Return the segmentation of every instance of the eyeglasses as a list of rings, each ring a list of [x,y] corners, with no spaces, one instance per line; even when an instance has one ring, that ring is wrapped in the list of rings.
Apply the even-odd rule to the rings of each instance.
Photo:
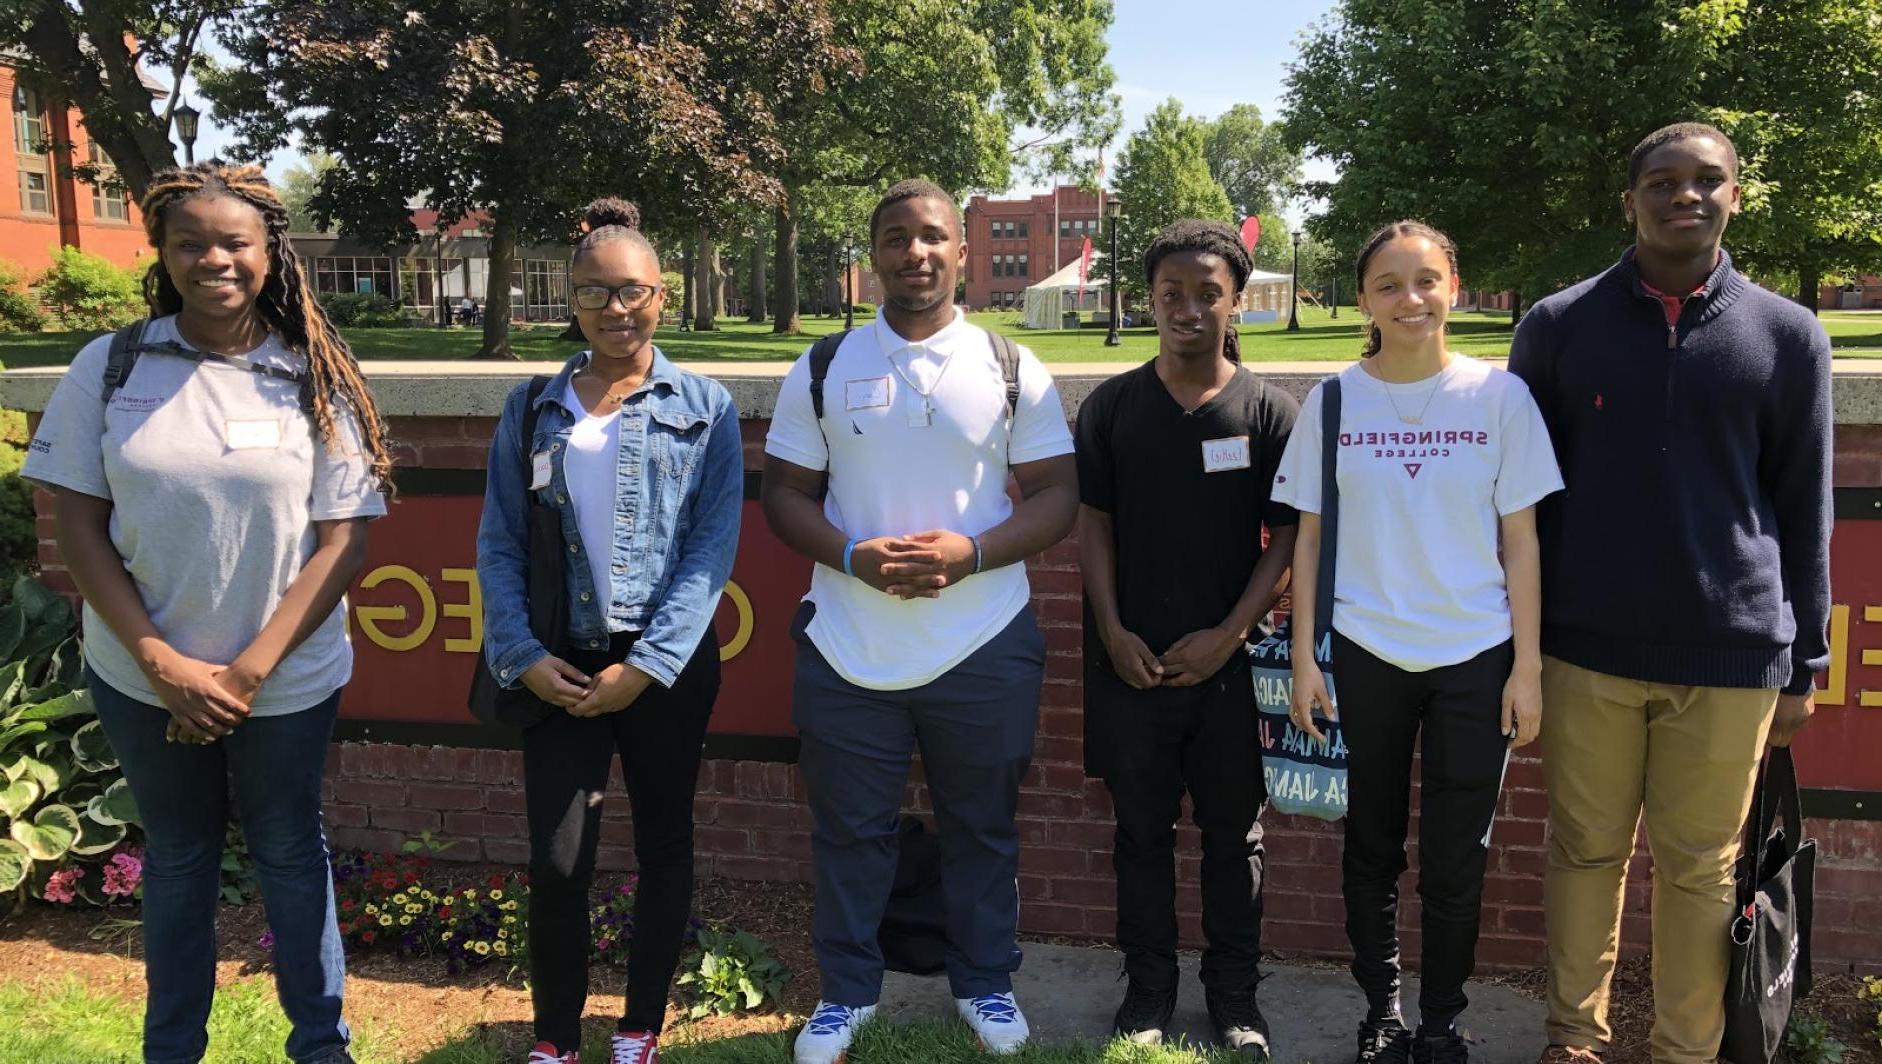
[[[616,287],[601,285],[585,285],[574,287],[573,294],[575,305],[582,310],[594,311],[606,308],[612,299],[618,298],[625,309],[631,311],[645,308],[658,293],[664,289],[664,285],[650,285],[630,283]]]

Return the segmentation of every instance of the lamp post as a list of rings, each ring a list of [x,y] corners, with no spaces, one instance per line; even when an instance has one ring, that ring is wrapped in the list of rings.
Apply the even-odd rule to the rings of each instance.
[[[1300,331],[1300,326],[1298,320],[1298,266],[1300,234],[1299,230],[1295,230],[1290,233],[1293,250],[1292,278],[1290,284],[1290,315],[1286,331]]]
[[[186,101],[180,103],[173,113],[177,133],[184,146],[186,164],[194,164],[193,146],[198,136],[200,112]]]
[[[1108,347],[1121,346],[1120,327],[1120,302],[1118,270],[1118,225],[1123,215],[1123,204],[1115,196],[1106,202],[1105,209],[1110,235],[1109,265],[1110,269],[1109,290],[1110,302],[1109,325],[1104,343]]]
[[[1337,272],[1332,274],[1331,285],[1330,317],[1334,319],[1338,318],[1338,277]]]
[[[845,318],[845,330],[853,329],[854,287],[854,268],[852,260],[852,250],[847,240],[844,247]]]

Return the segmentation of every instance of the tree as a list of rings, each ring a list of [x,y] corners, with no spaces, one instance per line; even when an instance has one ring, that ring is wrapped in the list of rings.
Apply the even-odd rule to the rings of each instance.
[[[1263,213],[1258,216],[1260,220],[1260,231],[1257,245],[1250,254],[1255,268],[1269,272],[1286,273],[1292,268],[1293,244],[1286,219],[1276,214]]]
[[[713,227],[746,203],[776,203],[782,190],[774,175],[786,156],[775,109],[822,90],[829,74],[849,61],[823,8],[788,0],[677,0],[659,5],[615,4],[531,5],[463,0],[414,0],[396,5],[309,5],[293,0],[265,0],[221,38],[237,63],[203,78],[252,155],[280,146],[293,129],[309,147],[334,153],[341,165],[323,175],[310,208],[370,241],[404,243],[414,235],[405,203],[423,193],[447,226],[476,210],[490,215],[490,279],[481,355],[507,358],[510,267],[518,244],[571,236],[582,204],[604,192],[637,200],[645,217]]]
[[[278,187],[278,193],[288,213],[290,229],[297,232],[328,232],[330,220],[317,217],[312,211],[311,204],[324,174],[338,166],[338,160],[332,155],[317,151],[286,169]]]
[[[1065,173],[1075,155],[1108,142],[1118,124],[1104,37],[1112,14],[1107,0],[834,0],[830,11],[861,59],[857,70],[838,76],[827,91],[780,107],[782,135],[791,155],[780,176],[785,191],[774,218],[775,332],[797,332],[799,233],[818,197],[858,194],[869,200],[895,179],[924,176],[957,194],[966,189],[1005,189],[1014,167]],[[853,228],[848,239],[863,239]]]
[[[1882,9],[1877,0],[1734,0],[1694,4],[1672,0],[1346,0],[1336,15],[1307,34],[1288,74],[1284,135],[1291,145],[1336,164],[1339,178],[1306,187],[1329,206],[1314,230],[1340,248],[1353,247],[1375,226],[1403,217],[1423,218],[1456,239],[1467,284],[1511,287],[1531,298],[1610,265],[1631,239],[1618,205],[1629,151],[1648,131],[1678,120],[1714,120],[1741,139],[1749,210],[1727,235],[1735,256],[1770,273],[1792,272],[1807,280],[1876,253],[1882,102],[1866,90],[1882,71]],[[1823,93],[1824,84],[1852,85],[1854,92]]]
[[[1238,103],[1209,124],[1204,150],[1210,173],[1222,185],[1239,218],[1272,212],[1294,197],[1300,181],[1301,152],[1288,144],[1279,126],[1264,122],[1258,106]]]
[[[28,82],[54,99],[77,106],[90,140],[105,151],[119,180],[135,200],[142,198],[154,173],[178,163],[168,136],[185,76],[199,57],[203,32],[214,22],[238,9],[244,0],[14,0],[0,7],[0,48],[21,54],[16,67]],[[85,160],[70,167],[82,179],[95,184],[106,179],[100,167]],[[141,73],[148,67],[167,68],[172,78],[167,91]],[[167,97],[161,112],[155,105]]]
[[[1145,251],[1157,232],[1178,218],[1199,218],[1232,221],[1234,209],[1221,185],[1212,177],[1204,154],[1209,125],[1200,119],[1184,115],[1180,103],[1171,98],[1148,115],[1144,128],[1132,134],[1118,161],[1116,193],[1126,207],[1118,232],[1120,294],[1138,294],[1146,289],[1139,268]]]

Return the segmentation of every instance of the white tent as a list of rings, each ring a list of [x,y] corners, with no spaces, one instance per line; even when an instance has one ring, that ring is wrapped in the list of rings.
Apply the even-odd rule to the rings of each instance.
[[[1087,280],[1082,283],[1083,297],[1079,298],[1079,261],[1075,260],[1025,290],[1024,295],[1024,324],[1028,329],[1064,329],[1064,315],[1071,312],[1100,310],[1108,307],[1106,294],[1107,278],[1099,266],[1102,256],[1094,254]]]
[[[1240,307],[1242,323],[1274,321],[1287,309],[1292,278],[1290,274],[1271,273],[1259,270],[1252,270],[1241,293]]]

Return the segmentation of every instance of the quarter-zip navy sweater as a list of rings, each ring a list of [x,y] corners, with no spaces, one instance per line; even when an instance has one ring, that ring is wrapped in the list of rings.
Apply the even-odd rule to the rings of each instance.
[[[1831,356],[1828,334],[1807,310],[1748,281],[1726,255],[1669,326],[1662,301],[1642,285],[1631,247],[1611,269],[1536,303],[1517,328],[1508,368],[1526,381],[1547,422],[1566,487],[1538,507],[1543,570],[1543,651],[1594,671],[1651,682],[1809,692],[1815,671],[1826,666],[1831,508]]]

